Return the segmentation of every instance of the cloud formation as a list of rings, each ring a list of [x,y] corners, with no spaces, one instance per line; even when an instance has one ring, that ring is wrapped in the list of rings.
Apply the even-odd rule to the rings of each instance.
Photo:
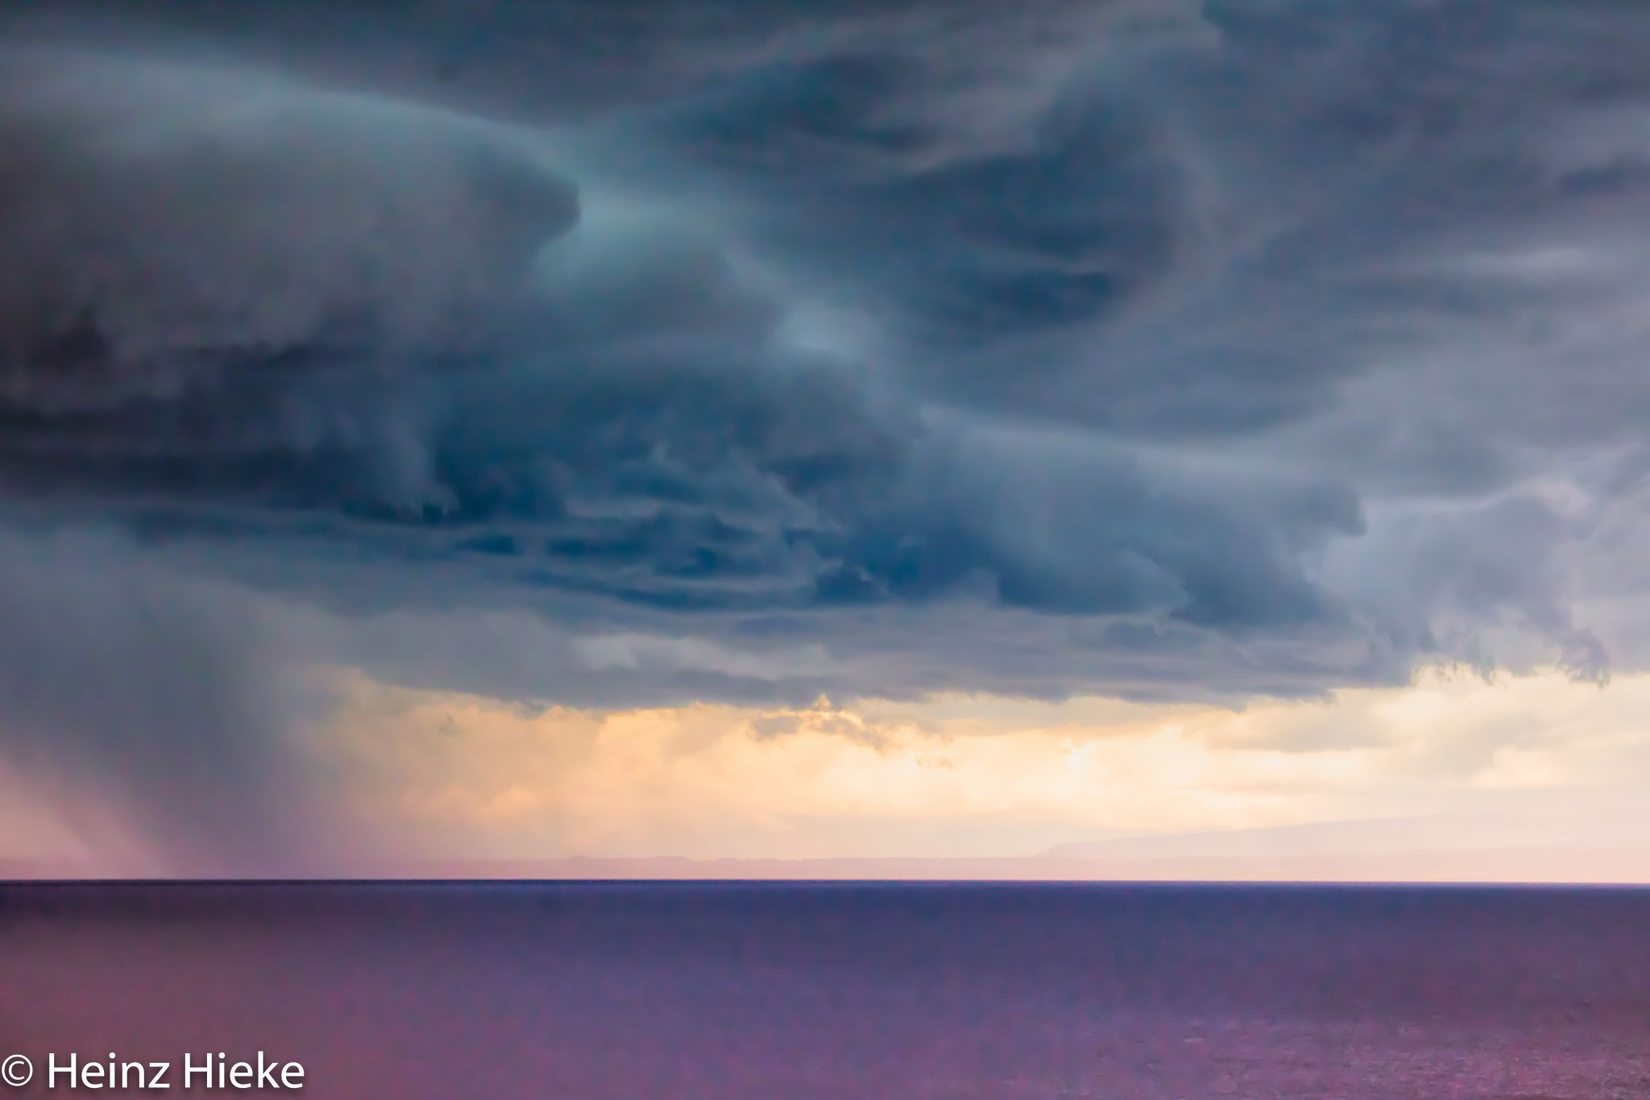
[[[644,703],[965,690],[1237,700],[1401,680],[1425,660],[1525,667],[1558,662],[1589,679],[1644,653],[1593,631],[1578,606],[1605,529],[1631,523],[1650,388],[1637,364],[1650,250],[1624,230],[1650,206],[1650,132],[1641,127],[1650,19],[1630,9],[1457,1],[1424,5],[843,5],[823,14],[732,3],[628,12],[586,4],[337,8],[252,2],[230,24],[210,5],[132,5],[119,18],[71,4],[8,17],[0,80],[0,480],[36,529],[115,522],[176,563],[324,607],[343,660],[465,691],[485,683],[523,699]],[[457,641],[508,611],[502,647],[556,658],[482,660]],[[398,615],[419,628],[393,639],[376,624]]]

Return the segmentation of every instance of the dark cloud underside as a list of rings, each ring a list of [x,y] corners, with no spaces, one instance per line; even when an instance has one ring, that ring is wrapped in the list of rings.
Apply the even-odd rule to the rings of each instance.
[[[1455,3],[844,5],[280,5],[57,5],[7,14],[0,65],[0,474],[21,528],[113,522],[161,557],[327,608],[364,660],[424,682],[479,683],[533,698],[647,699],[966,690],[1235,698],[1398,679],[1422,659],[1564,663],[1599,675],[1607,649],[1576,610],[1592,533],[1633,505],[1650,387],[1639,363],[1650,255],[1635,227],[1650,207],[1650,17],[1631,4]],[[465,616],[511,614],[502,647],[541,645],[554,661],[474,655]],[[419,641],[386,639],[372,616],[412,616]]]

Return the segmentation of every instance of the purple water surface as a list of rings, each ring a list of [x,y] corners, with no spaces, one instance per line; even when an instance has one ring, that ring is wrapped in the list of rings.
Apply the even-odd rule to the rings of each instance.
[[[1439,1100],[1463,1097],[1596,1100],[1650,1097],[1650,892],[1625,890],[1082,885],[470,884],[101,885],[0,887],[0,1052],[178,1060],[184,1052],[266,1053],[305,1065],[305,1096],[363,1098],[797,1098],[1117,1098],[1121,1100]],[[38,1080],[17,1095],[49,1095]]]

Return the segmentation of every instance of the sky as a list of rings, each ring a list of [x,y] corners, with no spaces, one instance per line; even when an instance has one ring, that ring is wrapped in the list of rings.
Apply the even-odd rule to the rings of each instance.
[[[1650,12],[1637,3],[1498,0],[763,2],[133,0],[120,6],[65,0],[0,10],[0,873],[59,875],[549,874],[1649,880],[1650,606]]]

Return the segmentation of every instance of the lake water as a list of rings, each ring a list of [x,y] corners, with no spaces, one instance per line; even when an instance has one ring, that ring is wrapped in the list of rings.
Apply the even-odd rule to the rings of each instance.
[[[310,1098],[728,1098],[732,1100],[1022,1098],[1406,1100],[1650,1098],[1650,891],[1444,888],[1076,885],[502,884],[0,886],[0,1055],[24,1053],[43,1072],[18,1095],[42,1095],[47,1055],[177,1062],[215,1052],[301,1062]]]

